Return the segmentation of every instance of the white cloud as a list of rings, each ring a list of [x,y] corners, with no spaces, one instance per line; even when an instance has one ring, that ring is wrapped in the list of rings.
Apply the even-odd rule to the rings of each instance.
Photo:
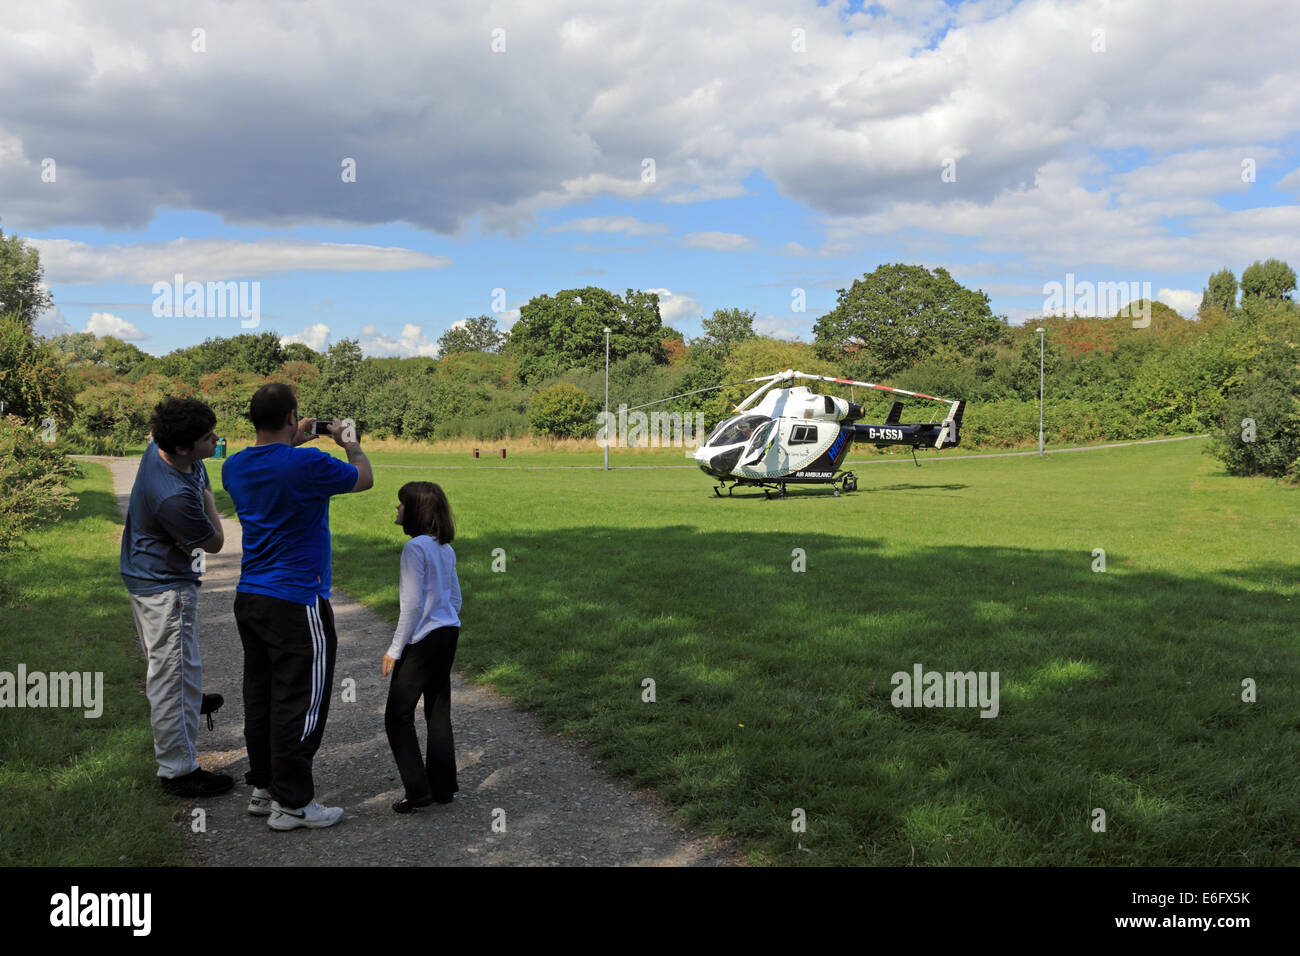
[[[59,308],[55,306],[39,315],[33,323],[33,330],[37,334],[48,338],[64,334],[72,333],[76,331],[72,325],[67,322]]]
[[[1185,273],[1275,256],[1300,261],[1300,224],[1294,207],[1224,210],[1213,200],[1224,192],[1254,199],[1240,179],[1241,159],[1254,158],[1263,174],[1288,154],[1299,74],[1291,0],[1243,0],[1227,18],[1213,2],[1099,4],[1093,0],[879,3],[851,12],[845,3],[778,0],[608,2],[565,0],[511,12],[508,54],[487,55],[485,38],[500,19],[495,5],[451,5],[435,19],[413,15],[409,0],[327,5],[306,31],[271,5],[203,0],[203,26],[226,42],[197,57],[163,0],[138,0],[106,19],[91,2],[66,2],[7,6],[0,36],[0,204],[8,227],[40,232],[67,223],[141,229],[162,209],[199,210],[237,224],[274,225],[411,222],[430,231],[527,230],[542,211],[607,200],[697,202],[746,195],[744,183],[759,175],[785,198],[827,217],[822,255],[853,254],[900,233],[935,256],[964,238],[987,257],[1008,256],[1032,274],[1111,266],[1136,279],[1157,270]],[[294,270],[438,268],[447,261],[410,250],[327,252],[321,242],[278,254],[267,240],[241,244],[227,256],[205,249],[191,259],[162,243],[101,250],[39,241],[51,282],[160,281],[179,271],[197,282]],[[357,182],[339,182],[340,156],[358,158]],[[58,158],[58,185],[40,181],[40,159]],[[210,135],[211,116],[240,116],[216,141]],[[807,30],[808,53],[791,51],[791,23]],[[1092,30],[1105,26],[1107,51],[1091,52]],[[955,160],[956,182],[940,178],[945,159]],[[685,248],[736,248],[719,238]],[[608,224],[635,217],[604,216],[575,221]],[[1300,189],[1298,170],[1275,185]]]
[[[757,246],[755,240],[744,235],[712,231],[706,231],[687,234],[681,238],[680,245],[684,248],[699,248],[717,251],[740,251],[753,249]]]
[[[1198,291],[1161,288],[1155,298],[1159,301],[1169,306],[1184,317],[1191,317],[1195,315],[1199,308],[1203,293]]]
[[[661,319],[665,324],[671,325],[677,320],[684,317],[695,317],[701,314],[702,307],[696,300],[686,294],[674,294],[670,290],[661,288],[651,288],[643,291],[655,293],[659,296],[659,308]]]
[[[287,345],[291,343],[301,343],[318,352],[324,352],[328,347],[331,332],[330,327],[322,323],[316,323],[304,328],[301,332],[294,335],[282,336],[279,341],[281,346]]]
[[[1040,273],[1048,270],[1047,280],[1064,281],[1064,273],[1100,269],[1114,272],[1108,279],[1151,281],[1153,271],[1213,271],[1227,262],[1246,263],[1271,257],[1300,262],[1300,207],[1292,205],[1230,210],[1208,203],[1180,209],[1190,213],[1176,231],[1162,220],[1172,212],[1162,201],[1116,203],[1117,189],[1084,185],[1089,163],[1076,161],[1044,163],[1031,186],[1003,191],[987,204],[961,200],[943,203],[899,202],[869,216],[825,218],[827,239],[822,253],[853,254],[877,238],[905,230],[933,249],[945,237],[966,237],[980,252],[1013,255],[1020,264]]]
[[[101,312],[93,312],[82,332],[89,332],[97,336],[111,336],[125,341],[146,339],[148,336],[132,324],[111,313]]]
[[[808,331],[800,328],[798,320],[790,318],[768,316],[757,318],[753,322],[755,331],[760,335],[772,338],[794,341],[800,339]]]
[[[784,256],[799,257],[804,257],[812,255],[811,251],[804,246],[797,242],[791,241],[781,247],[780,254]]]
[[[1288,173],[1279,179],[1275,184],[1275,189],[1300,192],[1300,167]]]
[[[437,343],[429,341],[421,326],[412,323],[408,323],[403,326],[400,336],[396,338],[382,332],[373,324],[366,325],[361,330],[359,345],[365,355],[369,357],[406,357],[419,356],[436,357],[438,353]]]
[[[442,268],[452,263],[450,259],[402,248],[278,239],[239,240],[182,238],[170,241],[129,245],[92,246],[78,241],[55,239],[32,239],[27,241],[38,250],[48,283],[77,284],[124,282],[151,285],[156,282],[172,282],[174,274],[181,273],[187,282],[227,280],[299,271],[383,271]]]
[[[632,216],[607,216],[576,219],[551,227],[548,232],[577,231],[588,233],[620,233],[628,235],[645,235],[666,232],[668,228],[665,224],[645,222]]]
[[[1297,64],[1291,0],[1243,0],[1229,18],[1212,2],[1096,4],[1095,0],[987,0],[951,9],[937,1],[874,4],[862,10],[790,0],[562,2],[511,12],[508,53],[491,55],[485,39],[502,18],[496,5],[451,4],[435,18],[422,17],[408,0],[328,5],[314,15],[310,32],[272,4],[203,2],[200,6],[211,49],[197,56],[167,0],[139,0],[105,18],[93,2],[8,5],[0,41],[0,83],[6,106],[0,128],[0,204],[10,225],[33,232],[66,223],[142,228],[163,208],[204,210],[236,224],[408,223],[451,234],[476,218],[487,229],[527,229],[538,212],[607,197],[695,202],[743,194],[745,180],[757,170],[790,199],[831,215],[867,215],[892,202],[987,202],[999,192],[1031,183],[1046,163],[1095,148],[1149,150],[1157,154],[1278,142],[1293,132]],[[209,136],[211,116],[241,116],[216,142]],[[338,156],[358,159],[357,182],[340,183]],[[59,159],[57,187],[40,179],[40,159]],[[791,22],[807,30],[807,53],[791,50]],[[1091,52],[1092,29],[1106,27],[1107,51]],[[943,160],[956,160],[957,182],[939,180]],[[255,172],[241,159],[259,156]]]

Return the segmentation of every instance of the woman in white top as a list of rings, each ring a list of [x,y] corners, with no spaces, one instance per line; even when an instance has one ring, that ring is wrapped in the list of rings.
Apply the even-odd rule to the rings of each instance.
[[[392,642],[382,659],[381,674],[392,677],[385,713],[385,730],[405,788],[405,797],[392,806],[397,813],[407,813],[436,803],[451,803],[458,788],[450,712],[450,675],[459,634],[461,599],[453,548],[454,524],[446,496],[437,484],[420,481],[407,483],[399,490],[396,522],[410,538],[403,548],[400,567],[400,616]],[[428,731],[428,758],[421,755],[414,723],[415,708],[422,695]]]

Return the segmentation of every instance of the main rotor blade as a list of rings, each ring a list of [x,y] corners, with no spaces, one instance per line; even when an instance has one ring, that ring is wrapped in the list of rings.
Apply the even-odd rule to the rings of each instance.
[[[954,400],[911,391],[899,388],[866,382],[800,372],[784,373],[790,374],[794,377],[834,382],[898,393],[924,399],[947,403],[951,404]]]
[[[766,381],[773,378],[771,375],[747,379],[732,383],[723,384],[690,391],[628,408],[629,411],[669,401],[679,398],[714,390],[731,387],[737,385],[761,381]]]

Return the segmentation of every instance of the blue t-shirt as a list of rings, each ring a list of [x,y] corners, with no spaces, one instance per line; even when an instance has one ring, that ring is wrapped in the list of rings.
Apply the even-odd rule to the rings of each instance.
[[[195,463],[188,474],[178,470],[163,459],[156,444],[151,441],[142,457],[131,493],[121,544],[120,571],[128,592],[141,595],[155,594],[183,584],[199,584],[199,573],[193,568],[192,549],[216,533],[203,506],[203,490],[209,486],[206,470],[201,462]]]
[[[358,480],[358,469],[315,448],[296,448],[280,443],[247,447],[226,460],[222,470],[223,485],[235,504],[242,529],[242,566],[237,591],[269,596],[301,604],[315,604],[317,595],[330,598],[331,549],[328,516],[329,496],[350,492]]]

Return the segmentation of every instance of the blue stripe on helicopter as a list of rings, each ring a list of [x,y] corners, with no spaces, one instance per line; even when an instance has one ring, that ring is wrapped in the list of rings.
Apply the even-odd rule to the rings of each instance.
[[[831,446],[829,453],[832,460],[837,456],[845,441],[849,433],[847,430],[841,430],[838,437]]]

